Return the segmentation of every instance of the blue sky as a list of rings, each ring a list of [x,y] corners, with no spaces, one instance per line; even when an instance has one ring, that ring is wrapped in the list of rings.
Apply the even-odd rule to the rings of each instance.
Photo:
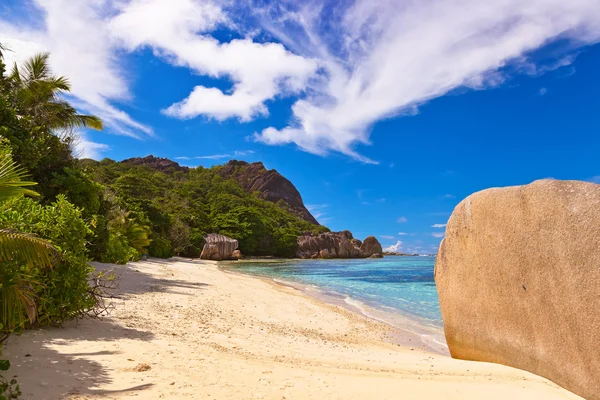
[[[470,193],[490,187],[523,184],[542,178],[600,180],[600,97],[600,8],[595,0],[534,0],[527,2],[515,0],[458,0],[318,2],[241,2],[181,0],[100,0],[73,2],[65,0],[7,1],[0,6],[0,40],[14,51],[7,53],[8,62],[19,62],[37,51],[51,51],[53,71],[70,77],[73,87],[71,100],[83,111],[101,115],[108,127],[103,132],[83,132],[79,150],[85,157],[122,159],[150,154],[174,159],[187,166],[222,164],[232,158],[263,162],[269,168],[276,168],[296,185],[318,220],[335,230],[350,229],[359,239],[374,233],[384,245],[406,251],[435,252],[453,207]]]

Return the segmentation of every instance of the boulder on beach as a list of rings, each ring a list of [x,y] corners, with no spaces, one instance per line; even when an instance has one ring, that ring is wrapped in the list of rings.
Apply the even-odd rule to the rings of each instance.
[[[309,259],[310,258],[367,258],[377,253],[382,254],[382,247],[375,237],[370,236],[363,242],[353,238],[352,232],[347,231],[321,233],[317,235],[307,232],[298,238],[298,246],[297,257]]]
[[[381,257],[381,253],[383,253],[382,247],[378,240],[374,236],[370,236],[365,239],[360,247],[362,253],[366,255],[366,257],[370,257],[375,254],[379,254]]]
[[[494,362],[526,370],[544,377],[589,400],[600,400],[600,185],[576,181],[541,180],[525,186],[489,189],[471,195],[456,207],[447,225],[446,236],[439,248],[435,268],[435,277],[447,341],[452,357],[461,359]]]
[[[237,254],[233,255],[236,250],[241,254],[237,249],[238,245],[238,241],[223,235],[217,234],[209,234],[204,237],[205,243],[200,258],[203,259],[220,261],[223,260],[227,260],[238,259]]]
[[[235,259],[243,259],[243,255],[240,250],[234,250],[232,253],[232,258]]]

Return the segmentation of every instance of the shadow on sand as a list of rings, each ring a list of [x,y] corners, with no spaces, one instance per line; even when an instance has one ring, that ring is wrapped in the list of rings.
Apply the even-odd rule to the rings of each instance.
[[[69,352],[69,345],[76,341],[89,341],[93,347],[94,342],[108,342],[124,338],[135,340],[149,340],[154,336],[149,332],[123,327],[107,319],[103,320],[84,320],[79,323],[72,322],[61,328],[51,328],[27,331],[22,336],[14,336],[9,339],[3,352],[3,356],[10,360],[11,364],[8,377],[16,377],[23,392],[23,398],[38,399],[63,399],[70,395],[92,395],[105,398],[113,393],[138,391],[151,387],[151,383],[110,390],[99,389],[103,386],[113,383],[108,372],[98,360],[109,357],[119,357],[120,350],[107,350],[83,352]]]
[[[130,392],[129,396],[136,396],[135,392],[139,392],[152,387],[153,383],[143,383],[144,374],[139,375],[140,384],[126,387],[115,387],[108,390],[104,389],[114,383],[111,377],[112,372],[103,366],[102,359],[123,357],[123,367],[136,365],[121,354],[117,340],[122,339],[145,341],[155,338],[152,332],[123,326],[111,318],[85,319],[78,322],[68,322],[64,327],[30,330],[19,336],[13,335],[7,342],[3,351],[3,357],[11,361],[11,367],[6,375],[9,379],[15,376],[21,387],[24,399],[57,399],[86,397],[111,398],[120,394]],[[169,279],[170,274],[165,266],[169,266],[177,261],[163,260],[150,260],[155,276],[139,270],[137,265],[114,265],[93,263],[97,270],[114,269],[120,277],[118,287],[114,293],[115,298],[125,299],[130,295],[136,295],[151,292],[167,292],[191,295],[209,285],[199,282],[192,282]]]
[[[119,287],[116,292],[118,296],[141,294],[151,292],[165,292],[184,295],[196,295],[195,291],[210,285],[201,282],[185,281],[168,278],[172,275],[167,269],[178,262],[195,263],[192,261],[177,259],[149,259],[143,263],[152,265],[154,272],[165,277],[156,277],[141,271],[137,265],[133,264],[121,265],[109,264],[91,263],[97,271],[104,270],[114,270],[119,278]],[[191,289],[193,290],[184,292],[179,289]],[[199,266],[203,264],[197,263]]]

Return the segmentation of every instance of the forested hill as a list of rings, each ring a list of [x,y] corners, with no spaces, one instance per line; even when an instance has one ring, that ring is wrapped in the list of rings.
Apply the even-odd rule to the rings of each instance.
[[[315,225],[319,225],[318,221],[311,214],[304,204],[301,195],[292,183],[277,171],[273,169],[269,170],[265,168],[262,162],[257,162],[250,164],[243,161],[232,160],[223,166],[217,167],[219,175],[226,179],[234,179],[249,193],[258,193],[259,197],[265,200],[276,203],[281,200],[289,206],[288,208],[293,214],[306,221]],[[153,169],[164,172],[175,171],[189,171],[189,167],[181,166],[176,162],[165,158],[160,158],[150,155],[142,158],[138,157],[124,160],[121,162],[126,164],[147,166]]]
[[[167,159],[150,156],[142,158],[134,158],[118,162],[108,159],[102,161],[82,160],[80,164],[85,172],[96,182],[105,187],[105,198],[129,212],[128,216],[151,230],[149,252],[151,256],[166,257],[175,254],[195,257],[199,255],[203,244],[202,237],[208,233],[219,233],[238,239],[242,253],[250,255],[294,256],[297,248],[297,238],[304,231],[326,231],[305,208],[299,193],[291,182],[274,170],[267,171],[261,163],[250,164],[238,161],[231,161],[224,166],[187,168]]]

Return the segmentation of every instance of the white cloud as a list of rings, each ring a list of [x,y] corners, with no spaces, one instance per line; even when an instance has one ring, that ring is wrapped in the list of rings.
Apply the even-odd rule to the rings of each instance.
[[[406,217],[402,216],[398,218],[397,221],[399,223],[406,223],[408,221]]]
[[[84,133],[80,133],[79,137],[75,137],[73,143],[73,152],[76,157],[81,159],[85,159],[87,158],[96,160],[100,160],[105,157],[101,154],[111,149],[108,145],[94,142],[90,141]]]
[[[219,120],[236,117],[243,121],[249,121],[256,117],[269,114],[265,102],[279,95],[298,93],[304,89],[307,81],[317,70],[317,62],[292,53],[277,43],[258,43],[248,39],[235,39],[223,44],[208,34],[219,25],[233,24],[219,5],[210,1],[182,0],[134,0],[121,6],[119,14],[110,23],[110,31],[130,51],[145,47],[153,49],[155,54],[172,64],[189,68],[199,74],[219,78],[227,77],[233,84],[230,90],[225,92],[215,87],[196,86],[188,97],[165,109],[164,114],[179,118],[191,118],[202,115]]]
[[[572,57],[561,56],[548,67],[539,67],[526,55],[556,39],[572,39],[572,48],[600,41],[600,8],[597,0],[488,0],[425,0],[413,2],[358,0],[348,8],[337,7],[335,13],[327,12],[330,8],[299,5],[279,19],[270,19],[266,27],[281,40],[305,55],[318,58],[326,71],[312,86],[309,95],[293,104],[293,121],[284,128],[269,127],[256,134],[256,139],[266,144],[275,145],[294,143],[304,150],[315,154],[324,155],[331,151],[340,152],[367,163],[376,162],[356,152],[357,144],[370,144],[370,129],[376,121],[405,113],[414,114],[418,105],[460,87],[482,89],[501,84],[507,77],[506,66],[520,66],[515,72],[537,74],[572,62]]]
[[[270,126],[255,134],[254,139],[270,145],[295,144],[306,151],[324,156],[334,150],[366,163],[377,163],[356,151],[357,146],[370,144],[370,129],[377,121],[399,115],[414,115],[419,105],[459,87],[482,89],[500,84],[514,73],[537,75],[573,63],[572,49],[600,41],[600,8],[597,0],[488,0],[424,0],[416,2],[356,0],[345,5],[329,0],[314,2],[282,2],[266,6],[261,2],[233,2],[225,0],[33,0],[32,15],[19,21],[10,17],[0,17],[0,41],[19,51],[6,56],[19,60],[38,51],[47,50],[52,53],[51,64],[55,72],[70,77],[73,87],[72,100],[79,109],[100,116],[115,133],[138,137],[152,135],[151,128],[135,120],[120,108],[120,103],[133,101],[130,86],[135,70],[129,67],[128,54],[143,49],[149,49],[167,63],[220,81],[218,85],[189,87],[189,95],[173,104],[165,104],[164,114],[178,118],[205,117],[218,120],[234,118],[244,121],[267,115],[269,102],[285,96],[300,95],[292,107],[292,116],[287,126]],[[566,50],[542,64],[529,54],[556,39],[564,39]],[[235,39],[220,42],[213,32],[223,27],[231,31]],[[265,31],[284,44],[271,42]],[[260,20],[262,32],[253,24]],[[36,27],[32,21],[43,21]]]
[[[434,224],[430,227],[435,228],[442,228],[446,227],[447,224]]]
[[[395,239],[395,237],[390,235],[380,235],[380,236],[382,239],[391,240]]]
[[[398,235],[403,236],[405,236],[409,234],[405,232],[404,232],[398,232]]]
[[[315,218],[316,219],[322,222],[330,221],[333,218],[329,217],[326,217],[326,209],[330,206],[327,204],[306,204],[305,206],[308,210]]]
[[[456,197],[455,195],[449,194],[444,194],[443,197],[445,199],[455,199]]]
[[[393,245],[391,245],[383,249],[383,251],[388,252],[398,252],[402,250],[402,248],[403,242],[399,240]]]
[[[232,153],[228,153],[208,155],[196,156],[191,157],[189,156],[183,156],[175,157],[175,159],[182,160],[205,159],[214,160],[231,158],[240,157],[245,157],[256,153],[252,150],[236,150]]]
[[[13,50],[5,53],[9,66],[14,62],[21,62],[38,52],[47,51],[51,52],[50,65],[55,73],[68,77],[72,87],[70,100],[80,109],[98,116],[116,133],[137,137],[141,135],[152,135],[152,129],[136,121],[111,103],[118,101],[127,101],[131,99],[125,69],[118,60],[115,49],[106,29],[106,1],[34,0],[35,7],[40,13],[44,22],[42,26],[34,26],[18,23],[11,19],[5,20],[0,17],[0,42]]]
[[[600,184],[600,175],[592,177],[589,179],[588,180],[589,182],[596,183]]]
[[[540,96],[544,96],[546,93],[547,95],[548,89],[544,87],[545,88],[542,88],[539,90],[539,94]]]
[[[441,232],[435,232],[431,234],[433,237],[438,238],[443,238],[445,235],[445,233]]]

